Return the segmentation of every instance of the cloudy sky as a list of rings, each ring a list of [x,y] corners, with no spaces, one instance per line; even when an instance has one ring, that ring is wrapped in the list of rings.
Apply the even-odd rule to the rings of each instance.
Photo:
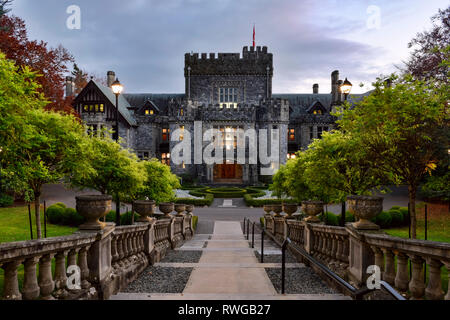
[[[273,83],[275,93],[311,93],[313,83],[320,83],[320,93],[330,93],[330,75],[333,70],[340,70],[342,78],[348,77],[354,84],[354,93],[365,91],[378,75],[395,71],[408,56],[407,42],[417,33],[431,26],[430,17],[450,4],[447,0],[231,0],[15,0],[12,13],[23,18],[28,25],[30,38],[47,41],[52,47],[61,44],[70,50],[80,67],[101,77],[109,70],[115,70],[128,93],[150,92],[155,93],[180,93],[184,91],[183,67],[185,52],[241,52],[244,45],[251,45],[253,24],[256,24],[257,45],[266,45],[274,55],[275,73]],[[68,30],[66,22],[69,17],[67,7],[77,5],[81,10],[81,28],[77,30]],[[357,87],[364,82],[365,88]]]

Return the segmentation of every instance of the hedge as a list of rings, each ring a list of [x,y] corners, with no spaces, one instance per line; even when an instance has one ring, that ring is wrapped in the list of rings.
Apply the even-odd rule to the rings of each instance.
[[[14,197],[10,196],[6,194],[1,194],[0,197],[0,207],[7,207],[11,206],[14,202]]]
[[[190,195],[201,197],[206,197],[203,199],[183,198],[177,198],[174,203],[189,204],[187,205],[202,206],[211,206],[212,202],[213,204],[214,196],[211,194],[206,194],[196,195],[192,194]]]
[[[51,224],[69,226],[77,227],[78,226],[85,222],[85,218],[78,214],[76,210],[72,208],[67,208],[63,203],[57,203],[47,208],[46,212],[48,220]]]
[[[269,205],[286,203],[290,203],[294,204],[298,202],[292,199],[254,199],[251,194],[247,194],[245,195],[244,196],[244,200],[247,206],[257,207],[261,207],[265,205]]]

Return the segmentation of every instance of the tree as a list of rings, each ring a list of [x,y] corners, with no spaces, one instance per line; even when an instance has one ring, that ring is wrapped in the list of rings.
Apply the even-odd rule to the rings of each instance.
[[[118,143],[114,142],[108,137],[103,138],[92,136],[88,140],[88,145],[89,161],[93,171],[89,174],[78,174],[70,176],[71,184],[76,187],[95,189],[103,194],[107,194],[114,197],[116,204],[116,223],[120,225],[120,200],[126,198],[134,198],[142,187],[147,178],[146,172],[143,170],[143,166],[138,161],[136,155],[121,147]]]
[[[174,193],[174,189],[180,188],[180,184],[179,180],[177,176],[171,173],[170,167],[161,163],[158,159],[153,159],[149,161],[143,161],[143,165],[146,171],[148,178],[139,194],[139,196],[143,198],[147,198],[153,200],[157,203],[172,201],[175,197]]]
[[[42,186],[48,183],[54,183],[58,182],[63,178],[74,174],[80,176],[87,175],[92,170],[87,160],[86,151],[86,138],[84,129],[74,116],[70,115],[65,115],[40,109],[30,110],[25,114],[26,131],[24,133],[24,143],[17,148],[17,153],[15,157],[16,167],[16,173],[26,184],[26,190],[30,198],[34,198],[36,221],[37,237],[41,239],[40,210],[40,198]]]
[[[12,0],[0,0],[0,18],[10,11],[10,9],[7,9],[7,7],[10,3],[11,5]]]
[[[348,132],[362,140],[361,144],[373,166],[386,172],[393,180],[407,183],[409,195],[412,237],[416,239],[416,222],[415,205],[417,189],[421,180],[425,174],[435,169],[439,150],[441,145],[448,145],[448,141],[442,141],[443,137],[440,133],[443,129],[448,131],[449,117],[448,103],[450,99],[448,85],[437,86],[435,81],[414,80],[412,76],[407,75],[401,78],[392,76],[393,83],[380,78],[374,85],[375,89],[373,93],[352,107],[348,105],[342,108],[338,114],[342,118],[336,122],[344,132]]]
[[[18,68],[13,61],[7,60],[4,54],[0,52],[0,188],[5,189],[9,191],[22,192],[26,189],[26,185],[16,172],[21,170],[22,163],[16,161],[16,156],[19,152],[21,147],[26,141],[24,133],[28,130],[28,126],[25,120],[25,116],[29,110],[42,109],[48,103],[43,94],[39,93],[39,86],[35,80],[37,76],[28,67]]]
[[[94,79],[96,82],[101,84],[105,86],[107,86],[107,85],[104,79],[94,75],[91,76],[89,73],[79,68],[76,62],[73,66],[72,76],[74,77],[75,89],[74,91],[75,95],[79,94],[84,88],[88,83],[90,79]]]
[[[47,42],[39,41],[29,41],[25,23],[21,18],[13,16],[3,15],[0,19],[0,51],[4,52],[7,58],[15,61],[18,66],[27,66],[41,76],[37,80],[41,87],[40,91],[44,93],[48,100],[48,109],[70,113],[74,112],[72,107],[70,98],[66,99],[64,96],[65,80],[65,75],[68,71],[67,64],[74,61],[72,56],[64,47],[60,46],[56,48],[48,48]]]
[[[406,63],[406,72],[411,74],[417,79],[427,80],[431,79],[448,82],[448,66],[442,63],[445,60],[449,60],[449,52],[444,50],[444,49],[450,45],[450,6],[444,10],[439,10],[438,14],[432,17],[433,26],[431,30],[420,33],[408,44],[409,47],[414,49],[409,60]]]
[[[380,185],[389,180],[386,175],[369,161],[369,156],[358,138],[338,130],[323,133],[322,139],[316,139],[305,152],[306,165],[305,173],[306,181],[310,189],[315,193],[320,192],[325,193],[331,202],[342,202],[341,223],[345,225],[345,202],[348,195],[358,195],[371,194],[370,190]]]

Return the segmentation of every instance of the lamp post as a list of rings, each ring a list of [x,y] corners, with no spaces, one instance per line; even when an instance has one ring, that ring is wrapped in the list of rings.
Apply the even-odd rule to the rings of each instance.
[[[115,124],[115,139],[117,143],[119,140],[119,96],[122,92],[123,91],[123,87],[118,78],[116,78],[116,79],[112,84],[111,86],[112,90],[116,97],[116,105]]]
[[[346,78],[342,85],[341,86],[341,92],[344,93],[345,99],[346,102],[348,97],[352,89],[352,83]]]
[[[345,101],[347,101],[349,95],[352,89],[352,83],[346,78],[340,88],[342,93],[344,93]],[[340,224],[343,228],[345,226],[346,214],[346,205],[345,200],[342,204],[341,211],[341,219]]]

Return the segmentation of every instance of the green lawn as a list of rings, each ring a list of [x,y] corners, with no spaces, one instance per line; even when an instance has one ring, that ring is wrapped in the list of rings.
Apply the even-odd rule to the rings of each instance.
[[[10,208],[0,208],[0,243],[7,242],[11,242],[29,240],[31,239],[29,225],[28,211],[27,207],[14,207]],[[69,235],[76,231],[77,228],[47,224],[47,237],[54,237],[58,236]],[[34,211],[32,208],[33,234],[36,239],[36,229],[35,222]],[[44,223],[43,210],[41,211],[42,234],[44,231]]]
[[[0,208],[0,244],[6,242],[11,242],[29,240],[31,239],[29,228],[29,224],[28,211],[27,207],[14,207],[12,208]],[[75,232],[77,228],[47,224],[47,237],[51,237],[69,235]],[[24,271],[23,265],[21,265],[18,270],[19,287],[21,288],[23,283]],[[3,269],[0,269],[0,300],[3,292],[4,273]],[[36,238],[36,230],[35,223],[34,212],[32,209],[33,234]],[[42,233],[44,229],[43,209],[41,212]],[[54,269],[54,260],[51,267]]]

